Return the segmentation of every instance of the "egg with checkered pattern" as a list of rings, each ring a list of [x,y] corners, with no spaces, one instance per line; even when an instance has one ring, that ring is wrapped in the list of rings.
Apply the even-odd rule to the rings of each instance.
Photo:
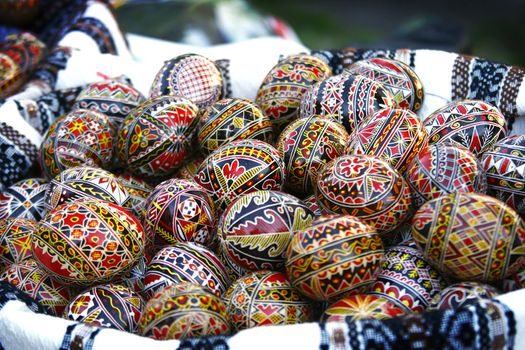
[[[153,237],[153,246],[158,250],[164,246],[179,242],[195,242],[209,247],[214,241],[215,213],[214,204],[206,190],[192,180],[187,180],[174,178],[164,181],[155,187],[148,198],[145,205],[146,214],[144,228],[148,237]]]
[[[114,142],[113,141],[113,131],[109,119],[105,114],[95,111],[83,109],[78,109],[64,115],[53,122],[45,135],[39,151],[39,159],[40,165],[45,176],[49,179],[53,178],[65,169],[80,166],[88,166],[108,169],[112,163]]]
[[[191,153],[192,149],[192,139],[197,131],[198,123],[198,107],[192,102],[183,96],[161,96],[149,100],[132,111],[122,124],[119,130],[117,146],[117,152],[120,163],[126,171],[136,176],[141,177],[151,182],[160,182],[171,177]]]
[[[167,95],[174,96],[182,96],[193,102],[198,108],[203,110],[209,107],[221,98],[223,86],[223,82],[222,75],[217,65],[211,60],[201,55],[189,53],[181,55],[166,61],[155,77],[150,89],[150,98],[154,98]]]
[[[93,287],[76,296],[72,299],[64,310],[63,317],[68,320],[86,323],[94,326],[110,328],[133,333],[136,331],[145,303],[140,295],[127,287],[117,284],[106,284]]]
[[[219,147],[232,141],[246,139],[255,139],[267,142],[273,142],[273,132],[272,125],[269,118],[264,114],[258,106],[249,100],[238,98],[221,99],[216,102],[205,110],[200,119],[200,123],[198,137],[199,144],[203,153],[207,155]]]

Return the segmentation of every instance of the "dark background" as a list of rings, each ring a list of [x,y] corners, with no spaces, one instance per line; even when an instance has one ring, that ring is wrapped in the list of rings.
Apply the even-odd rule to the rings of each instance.
[[[525,0],[478,1],[456,0],[437,1],[407,0],[403,1],[327,0],[283,0],[279,1],[249,0],[248,4],[259,14],[279,17],[290,24],[304,44],[313,49],[326,49],[352,46],[356,47],[395,48],[403,47],[416,48],[432,48],[471,54],[504,63],[525,66]],[[217,32],[213,8],[221,0],[171,1],[129,1],[115,11],[123,30],[180,42],[183,29],[189,26],[200,27],[207,33],[213,43],[221,43],[222,39]]]

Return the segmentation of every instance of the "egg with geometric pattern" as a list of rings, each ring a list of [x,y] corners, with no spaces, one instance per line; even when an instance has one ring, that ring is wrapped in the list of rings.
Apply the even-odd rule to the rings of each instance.
[[[381,297],[404,310],[408,313],[413,312],[422,312],[427,309],[433,298],[440,293],[445,286],[445,282],[438,270],[431,266],[419,249],[406,246],[398,245],[385,250],[385,257],[376,280],[371,287],[369,294]]]
[[[331,215],[318,218],[307,228],[297,232],[293,237],[287,251],[286,272],[293,286],[304,295],[314,300],[323,301],[335,301],[343,297],[366,292],[378,275],[384,255],[383,244],[382,240],[374,228],[358,218],[347,215]]]
[[[293,236],[310,225],[315,217],[307,205],[292,195],[278,191],[257,191],[243,195],[230,204],[221,217],[217,230],[221,247],[229,258],[242,267],[252,271],[265,269],[278,271],[283,269],[286,258],[286,251]]]
[[[285,273],[266,270],[261,270],[249,273],[235,281],[230,287],[223,298],[226,304],[226,310],[233,329],[240,330],[254,327],[293,324],[301,323],[310,321],[314,311],[312,302],[299,293],[291,284]]]
[[[426,132],[418,116],[410,110],[404,109],[385,108],[373,114],[362,120],[358,128],[350,135],[348,143],[345,150],[345,154],[362,154],[374,156],[385,160],[397,170],[401,173],[405,171],[412,160],[422,148],[426,146],[428,141]]]
[[[73,298],[65,309],[63,315],[65,319],[89,324],[95,326],[111,328],[132,333],[136,331],[144,306],[144,302],[139,294],[124,286],[117,284],[106,284],[93,287]]]
[[[279,132],[285,126],[293,120],[298,118],[298,113],[302,98],[313,85],[322,81],[332,75],[332,71],[329,65],[321,58],[307,54],[298,54],[285,57],[281,60],[271,69],[263,80],[258,90],[255,102],[260,106],[265,115],[269,117],[273,125],[276,132]]]
[[[384,57],[374,57],[361,59],[356,61],[349,66],[344,68],[346,73],[353,74],[358,74],[366,77],[372,80],[379,82],[390,91],[399,108],[416,111],[421,107],[424,96],[423,86],[417,74],[406,64],[398,60],[391,59]]]
[[[344,155],[333,160],[322,167],[318,175],[315,190],[318,205],[323,213],[351,215],[359,218],[376,229],[378,233],[384,235],[402,224],[409,214],[411,207],[411,194],[407,183],[400,173],[384,160],[373,156],[363,155]]]
[[[514,134],[497,141],[494,146],[483,154],[482,161],[482,166],[486,173],[487,181],[487,193],[492,196],[504,202],[515,210],[523,217],[525,217],[525,135]]]
[[[408,311],[388,301],[387,299],[377,296],[365,294],[358,294],[346,297],[331,304],[328,307],[324,312],[322,319],[326,322],[339,321],[339,322],[349,318],[353,321],[364,319],[388,319],[394,317],[405,315]]]
[[[282,154],[274,147],[263,141],[247,139],[234,141],[217,149],[206,158],[200,166],[194,178],[196,182],[208,191],[219,213],[225,210],[228,205],[241,195],[260,190],[281,190],[285,180],[285,172]]]
[[[71,109],[85,109],[97,111],[107,115],[115,133],[117,132],[124,119],[129,115],[131,111],[146,100],[143,94],[133,86],[129,80],[122,76],[120,77],[107,79],[100,81],[91,83],[79,93],[74,104]]]
[[[4,219],[9,217],[14,218],[22,218],[38,221],[44,216],[47,211],[44,204],[46,191],[48,186],[47,180],[40,178],[26,178],[15,183],[0,193],[0,219]]]
[[[218,296],[225,292],[231,283],[223,263],[214,252],[203,246],[189,242],[182,242],[166,246],[157,252],[148,264],[146,273],[144,279],[144,288],[143,293],[148,300],[166,286],[185,282],[189,282],[200,285],[206,288],[214,294]]]
[[[485,152],[492,148],[494,144],[503,138],[507,135],[507,121],[499,109],[489,103],[479,100],[462,100],[452,102],[438,109],[425,118],[423,124],[429,136],[429,144],[449,142],[463,146],[472,152],[478,159]]]
[[[200,109],[204,110],[221,98],[223,87],[223,80],[221,72],[216,63],[206,57],[196,54],[191,53],[180,55],[165,62],[154,78],[149,93],[149,98],[156,98],[162,96],[180,96],[191,101]]]
[[[103,169],[84,166],[80,166],[64,170],[50,181],[46,192],[45,201],[46,209],[49,211],[62,204],[84,198],[97,199],[113,203],[124,208],[131,208],[131,199],[128,192],[115,175]]]
[[[278,149],[283,155],[284,162],[286,167],[286,176],[285,189],[291,193],[301,196],[312,193],[315,183],[317,175],[322,166],[331,160],[342,155],[349,137],[344,127],[331,119],[314,116],[315,117],[303,118],[291,122],[281,133],[277,142]]]
[[[0,220],[0,273],[11,264],[20,262],[32,257],[31,244],[31,236],[36,228],[37,222],[26,219],[20,219],[9,218]]]
[[[249,100],[238,98],[229,98],[220,100],[216,102],[205,110],[203,114],[200,118],[200,123],[198,135],[198,139],[201,150],[207,155],[223,145],[235,140],[248,139],[255,139],[267,142],[273,142],[273,132],[272,125],[269,118],[264,114],[258,106]]]
[[[102,168],[109,168],[113,159],[113,150],[114,146],[113,137],[113,131],[109,119],[105,114],[95,111],[83,109],[77,109],[56,119],[52,124],[45,135],[39,151],[39,160],[42,171],[46,178],[50,179],[56,176],[65,169],[77,166],[88,166]]]
[[[214,241],[213,231],[215,224],[214,217],[215,213],[213,201],[204,189],[194,181],[174,178],[164,181],[155,187],[149,196],[145,204],[146,216],[144,222],[144,227],[148,237],[153,237],[153,244],[157,250],[164,246],[179,242],[193,242],[208,246]]]
[[[220,298],[201,285],[185,282],[167,286],[154,295],[147,303],[139,324],[139,334],[155,339],[160,340],[195,338],[210,336],[228,335],[231,331],[225,304]]]
[[[411,190],[412,196],[412,203],[417,208],[427,201],[438,197],[444,194],[459,192],[472,192],[485,193],[487,186],[487,181],[483,167],[473,153],[464,147],[456,144],[448,143],[445,142],[428,145],[421,149],[409,165],[407,170],[404,175]]]
[[[191,153],[192,141],[198,127],[198,107],[190,100],[181,96],[159,96],[159,97],[148,100],[132,111],[127,118],[123,121],[118,133],[117,152],[120,163],[127,171],[148,181],[157,182],[170,178]]]
[[[75,291],[71,285],[62,283],[56,279],[44,269],[40,267],[34,259],[30,258],[20,262],[10,265],[4,272],[0,274],[0,281],[5,281],[27,294],[41,304],[48,313],[55,316],[61,316],[63,312],[70,300],[75,295]]]
[[[368,116],[385,108],[396,108],[397,106],[390,91],[380,83],[363,76],[344,73],[343,74],[335,75],[317,83],[303,95],[300,106],[299,113],[299,117],[320,116],[332,119],[343,125],[349,134],[358,128],[362,120]]]
[[[37,228],[32,236],[32,246],[33,256],[41,266],[56,278],[65,283],[86,286],[108,282],[130,270],[138,261],[144,253],[145,235],[142,227],[136,218],[123,208],[112,203],[94,199],[83,199],[60,205],[48,213],[44,219],[39,222]]]
[[[460,281],[473,281],[485,283],[490,283],[499,281],[518,271],[525,263],[525,223],[514,209],[495,198],[483,194],[471,193],[454,193],[441,196],[425,203],[417,210],[412,219],[412,235],[423,252],[425,259],[441,272]]]

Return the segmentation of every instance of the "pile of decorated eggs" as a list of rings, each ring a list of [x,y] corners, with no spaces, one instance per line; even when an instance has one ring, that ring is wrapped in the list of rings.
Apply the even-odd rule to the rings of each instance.
[[[322,320],[335,321],[394,317],[431,308],[458,308],[472,301],[496,296],[496,286],[506,292],[525,286],[525,208],[525,135],[509,135],[503,114],[488,102],[469,100],[453,102],[424,118],[418,114],[424,98],[423,85],[411,68],[393,59],[379,58],[360,60],[335,75],[325,59],[308,54],[285,57],[268,72],[253,100],[227,95],[227,74],[212,60],[192,53],[168,60],[154,79],[147,99],[126,80],[114,79],[92,84],[79,95],[74,110],[56,119],[44,137],[39,156],[42,178],[28,178],[0,192],[0,277],[35,298],[49,313],[93,325],[111,327],[162,340],[228,334],[245,328]]]

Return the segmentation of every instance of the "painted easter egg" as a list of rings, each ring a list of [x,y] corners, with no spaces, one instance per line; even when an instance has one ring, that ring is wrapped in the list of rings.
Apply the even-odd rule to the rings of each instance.
[[[97,111],[103,113],[108,116],[114,131],[116,132],[124,120],[131,112],[134,109],[147,100],[140,92],[124,79],[115,78],[117,79],[108,79],[92,83],[82,90],[77,97],[72,109],[85,109]]]
[[[121,285],[115,284],[107,284],[93,287],[73,298],[65,309],[63,315],[64,318],[69,320],[86,323],[96,326],[116,329],[132,333],[136,331],[144,306],[144,302],[138,294],[130,289]]]
[[[0,276],[0,281],[5,281],[26,293],[40,303],[49,314],[56,316],[61,316],[63,312],[70,300],[74,295],[74,290],[67,284],[63,284],[54,278],[45,270],[40,267],[34,259],[30,258],[18,263],[10,265]]]
[[[126,170],[137,176],[160,181],[171,176],[191,152],[192,139],[197,129],[198,120],[197,116],[198,108],[192,101],[180,96],[162,96],[149,100],[132,111],[128,117],[124,120],[119,131],[117,147],[119,160]]]
[[[126,189],[129,195],[130,203],[130,207],[134,215],[141,220],[143,219],[143,208],[145,204],[146,200],[150,194],[153,188],[149,183],[142,179],[136,176],[125,173],[121,174],[114,174],[125,189]]]
[[[255,102],[260,106],[265,115],[269,117],[276,131],[277,131],[294,119],[297,119],[301,100],[304,94],[315,84],[331,76],[332,72],[328,64],[320,58],[311,55],[303,54],[289,56],[279,61],[270,71],[266,76],[258,90]]]
[[[269,144],[262,141],[248,139],[235,141],[216,150],[204,160],[195,176],[195,181],[209,192],[218,211],[222,212],[233,200],[242,195],[259,190],[281,190],[285,180],[284,162],[279,151]]]
[[[483,153],[492,148],[494,144],[506,136],[507,132],[507,124],[505,118],[499,109],[489,103],[477,100],[464,100],[460,101],[452,102],[430,114],[424,121],[424,126],[429,136],[429,144],[448,142],[461,145],[470,150],[476,157],[480,157]]]
[[[285,273],[265,270],[260,270],[248,274],[235,281],[230,287],[224,296],[228,315],[233,329],[238,330],[262,326],[293,324],[307,322],[311,320],[313,313],[313,304],[292,287]]]
[[[315,217],[307,205],[294,196],[283,192],[263,190],[249,193],[238,198],[223,212],[217,230],[220,243],[227,256],[240,266],[249,270],[260,270],[265,269],[277,271],[283,269],[286,256],[286,251],[293,236],[299,231],[304,229],[310,225]]]
[[[251,272],[250,271],[242,267],[236,263],[226,254],[225,250],[222,245],[218,245],[216,250],[218,259],[220,259],[224,266],[230,281],[234,281],[243,276]]]
[[[14,218],[23,218],[31,220],[38,221],[46,214],[45,201],[45,195],[48,184],[46,180],[39,178],[28,178],[17,182],[0,193],[0,219],[4,219],[9,217]]]
[[[39,161],[43,172],[49,180],[59,174],[62,170],[78,166],[89,166],[101,168],[109,168],[113,158],[113,149],[114,145],[112,137],[112,128],[108,117],[104,114],[95,111],[83,109],[77,109],[61,117],[54,121],[45,135],[39,151]]]
[[[84,198],[97,199],[113,203],[124,208],[130,208],[131,204],[131,200],[129,194],[125,188],[113,174],[103,169],[83,166],[66,169],[50,181],[46,193],[45,204],[48,211],[53,209],[62,204]]]
[[[376,157],[363,155],[346,155],[335,159],[323,167],[319,173],[317,184],[315,188],[317,201],[323,213],[346,214],[358,217],[374,227],[380,234],[392,231],[406,219],[409,213],[411,202],[410,190],[403,177],[389,164],[385,161]]]
[[[365,292],[376,279],[384,255],[383,242],[373,227],[355,217],[347,215],[332,215],[318,218],[307,228],[295,234],[287,250],[286,271],[293,286],[298,289],[301,293],[314,300],[326,301],[330,300],[334,301],[346,296]]]
[[[395,60],[383,57],[370,58],[359,60],[344,69],[346,73],[353,74],[357,74],[362,75],[372,80],[380,83],[390,91],[396,104],[401,108],[416,111],[421,107],[424,96],[423,86],[417,74],[407,65],[400,61]]]
[[[44,219],[40,221],[33,235],[32,244],[33,256],[41,266],[56,278],[67,283],[82,285],[90,285],[107,282],[126,272],[134,266],[143,254],[144,248],[145,235],[142,227],[136,218],[123,208],[111,203],[93,199],[84,199],[62,204],[48,213]]]
[[[322,318],[325,322],[350,320],[355,321],[363,319],[388,319],[394,317],[401,316],[407,313],[405,309],[398,306],[379,296],[363,294],[358,294],[343,298],[328,306],[324,313]]]
[[[493,286],[476,282],[457,282],[445,288],[437,295],[433,299],[429,307],[428,308],[445,310],[448,309],[456,309],[476,303],[483,299],[492,299],[501,293]]]
[[[361,154],[375,156],[385,160],[402,174],[407,168],[410,163],[420,150],[428,144],[427,135],[418,116],[410,110],[386,108],[375,113],[364,119],[356,130],[350,135],[348,143],[345,150],[346,154]]]
[[[0,220],[0,272],[7,268],[10,264],[17,263],[32,257],[31,244],[31,236],[36,228],[37,222],[29,219],[22,219],[9,218]]]
[[[147,302],[139,326],[139,334],[159,340],[194,338],[208,336],[227,335],[231,332],[231,328],[226,311],[226,307],[222,300],[207,289],[199,285],[185,282],[169,286],[159,291],[156,295]]]
[[[525,264],[525,223],[514,210],[502,202],[492,197],[486,195],[473,193],[454,193],[441,196],[422,205],[414,215],[412,233],[419,247],[423,250],[425,258],[440,271],[461,281],[474,281],[486,283],[495,282],[511,275]]]
[[[515,210],[523,217],[525,217],[525,135],[520,135],[516,134],[504,138],[496,143],[493,148],[484,153],[482,159],[482,166],[486,173],[487,181],[487,193],[492,196],[504,202]]]
[[[423,147],[410,164],[405,174],[406,181],[411,190],[413,205],[418,207],[427,201],[438,197],[444,194],[460,192],[472,192],[485,193],[487,186],[485,171],[474,154],[464,147],[456,144],[448,143],[437,143]]]
[[[216,149],[221,146],[236,140],[249,139],[256,139],[267,142],[273,142],[273,129],[269,118],[263,113],[259,107],[249,100],[238,98],[230,98],[217,101],[206,110],[201,117],[198,135],[198,142],[204,154],[208,155]]]
[[[148,298],[152,297],[163,288],[169,285],[185,282],[189,282],[201,285],[208,289],[214,294],[219,296],[226,291],[230,283],[228,275],[222,262],[212,251],[200,245],[187,242],[185,243],[176,243],[170,246],[166,246],[156,253],[148,265],[144,280],[144,295]]]
[[[352,133],[359,125],[362,120],[368,116],[384,108],[396,108],[397,106],[389,90],[380,83],[369,79],[361,75],[343,74],[339,74],[326,79],[316,84],[304,94],[300,107],[299,117],[305,117],[317,115],[330,118],[343,125],[348,133]]]
[[[370,294],[378,296],[388,300],[391,303],[403,309],[407,312],[424,312],[434,297],[440,293],[445,284],[441,274],[426,261],[422,253],[419,249],[407,246],[399,245],[385,250],[385,258],[382,263],[381,270],[378,275],[376,280],[371,287]]]
[[[318,172],[323,165],[340,156],[344,153],[346,143],[349,136],[343,126],[330,119],[319,117],[312,117],[308,118],[301,118],[290,123],[282,132],[277,142],[278,150],[282,153],[286,169],[286,177],[285,188],[289,191],[299,196],[312,193]]]
[[[155,77],[150,89],[150,98],[154,98],[167,95],[174,96],[182,96],[191,101],[200,109],[204,110],[221,98],[223,81],[220,71],[215,63],[206,57],[196,54],[183,54],[166,61]]]
[[[174,178],[164,181],[155,187],[148,198],[145,206],[146,214],[144,227],[148,237],[153,237],[153,243],[157,250],[164,246],[179,242],[193,242],[208,246],[213,242],[214,214],[213,202],[206,191],[194,181]]]

